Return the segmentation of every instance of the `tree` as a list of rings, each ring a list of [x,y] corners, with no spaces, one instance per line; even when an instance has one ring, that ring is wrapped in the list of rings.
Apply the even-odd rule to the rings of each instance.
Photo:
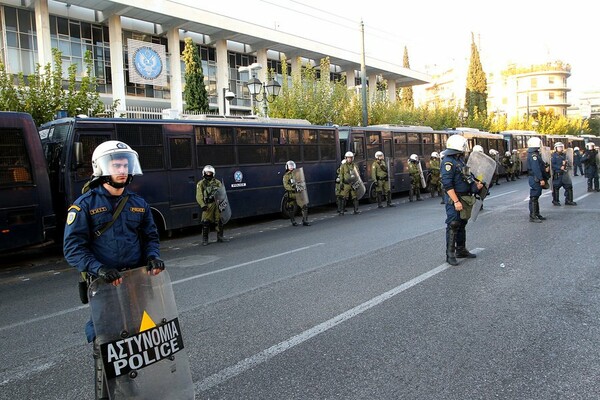
[[[409,109],[414,109],[414,98],[413,91],[412,87],[408,86],[409,87],[403,87],[400,92],[400,103],[402,107]],[[403,64],[404,68],[410,69],[410,66],[407,48],[406,46],[404,47]]]
[[[471,120],[487,116],[487,80],[481,64],[478,48],[475,43],[474,35],[472,34],[471,52],[470,63],[467,78],[465,100],[465,109],[468,113],[469,120]]]
[[[186,109],[190,111],[196,111],[205,113],[209,111],[209,104],[207,92],[204,83],[204,78],[201,60],[198,49],[190,37],[185,38],[185,46],[182,55],[182,59],[185,65],[185,81],[184,100],[186,104]]]

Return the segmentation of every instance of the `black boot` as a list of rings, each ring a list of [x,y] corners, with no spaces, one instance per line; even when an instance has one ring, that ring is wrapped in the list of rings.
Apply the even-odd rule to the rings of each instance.
[[[456,248],[455,244],[457,228],[452,229],[451,225],[457,221],[453,221],[447,226],[446,231],[446,262],[451,265],[454,266],[458,265],[458,262],[456,258],[455,253]]]
[[[413,202],[413,189],[410,189],[409,192],[409,202]]]
[[[342,215],[342,199],[339,197],[338,196],[336,200],[337,206],[337,213],[338,215]]]
[[[217,242],[221,242],[220,243],[229,241],[229,238],[224,237],[224,229],[222,223],[219,221],[217,228]]]
[[[465,246],[458,246],[457,244],[456,249],[456,258],[475,258],[477,257],[476,254],[471,253],[467,250]]]
[[[553,188],[552,194],[553,200],[552,199],[552,204],[556,206],[561,206],[561,204],[559,200],[559,188]]]
[[[297,226],[298,224],[295,219],[295,215],[297,211],[297,207],[295,203],[293,206],[288,206],[288,214],[290,218],[291,223],[293,226]]]
[[[529,204],[529,210],[530,212],[529,217],[529,221],[532,222],[538,223],[543,222],[537,218],[536,212],[536,208],[534,202],[534,198],[532,197],[530,197]]]
[[[93,346],[93,352],[95,375],[94,373],[95,381],[95,400],[109,400],[108,389],[105,383],[104,378],[103,364],[102,357],[100,351],[100,347],[97,343],[97,339],[94,339]]]
[[[202,226],[202,245],[204,246],[208,245],[208,241],[210,228],[206,223]]]
[[[361,213],[358,209],[359,200],[356,198],[353,199],[353,203],[354,209],[353,214],[359,214]]]
[[[305,205],[302,209],[302,222],[303,226],[308,226],[312,225],[308,222],[308,207],[306,206]]]
[[[417,201],[421,201],[423,200],[420,195],[420,190],[417,190],[416,193],[416,199]]]
[[[578,205],[577,204],[577,203],[573,201],[573,189],[572,187],[568,189],[567,188],[565,195],[565,205],[574,206]]]
[[[431,198],[434,198],[435,196],[435,192],[432,188],[430,191]]]
[[[387,207],[395,207],[394,203],[393,205],[392,202],[392,198],[391,193],[389,190],[386,195],[387,205]]]
[[[341,208],[340,207],[341,211],[339,214],[341,216],[343,216],[346,210],[346,200],[345,198],[341,198],[340,200]]]
[[[382,194],[379,192],[378,191],[376,195],[378,206],[378,208],[383,208],[382,201]]]
[[[541,216],[540,212],[539,199],[538,197],[535,197],[533,201],[534,208],[534,212],[535,216],[540,222],[547,219],[545,217]]]

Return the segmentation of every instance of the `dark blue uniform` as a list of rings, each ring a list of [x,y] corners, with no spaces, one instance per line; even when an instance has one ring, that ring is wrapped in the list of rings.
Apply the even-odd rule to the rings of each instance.
[[[584,175],[582,162],[581,159],[581,154],[579,150],[574,150],[573,156],[574,170],[574,176],[578,176],[578,171],[582,175]]]
[[[103,266],[120,271],[139,267],[147,264],[148,258],[155,257],[160,257],[159,248],[159,235],[149,207],[145,200],[136,194],[125,189],[122,196],[111,196],[102,185],[89,191],[78,198],[68,210],[67,221],[64,234],[64,254],[67,262],[81,271],[97,277],[99,268]],[[127,195],[130,195],[121,213],[113,225],[98,237],[94,233],[102,228],[106,223],[111,221],[119,200]],[[95,336],[91,320],[86,327],[86,334],[88,341],[92,341]]]
[[[456,210],[454,204],[447,194],[449,190],[454,189],[459,199],[462,196],[475,194],[479,192],[474,181],[469,183],[463,172],[465,166],[465,162],[462,153],[461,154],[447,155],[442,159],[441,176],[441,180],[445,195],[446,205],[445,205],[447,217],[445,222],[447,226],[446,232],[447,250],[454,251],[455,246],[458,255],[466,253],[466,225],[469,220],[460,218],[460,212]]]
[[[529,147],[527,155],[528,172],[530,191],[530,199],[529,203],[530,219],[531,222],[541,222],[541,219],[546,219],[539,214],[539,204],[538,200],[542,193],[542,187],[540,183],[542,180],[547,181],[548,177],[545,171],[545,162],[543,161],[538,148]]]
[[[559,191],[562,186],[565,191],[565,204],[570,205],[574,205],[572,199],[572,194],[573,188],[571,179],[566,168],[568,167],[567,157],[566,153],[557,151],[552,154],[551,162],[553,194],[553,204],[560,206],[559,195]],[[565,170],[561,168],[565,166]]]
[[[595,191],[600,191],[599,182],[598,172],[597,157],[598,151],[595,149],[591,150],[587,149],[584,153],[581,160],[585,167],[585,175],[588,181],[588,191],[597,190]]]

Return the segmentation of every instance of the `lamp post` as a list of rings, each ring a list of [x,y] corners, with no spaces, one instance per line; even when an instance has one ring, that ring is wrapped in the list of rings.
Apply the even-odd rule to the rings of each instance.
[[[247,84],[248,89],[252,97],[258,101],[263,103],[263,112],[264,116],[268,118],[268,103],[273,102],[280,92],[281,86],[276,80],[272,79],[266,84],[262,82],[258,79],[254,77]]]
[[[226,117],[230,115],[230,103],[235,97],[235,93],[234,93],[227,88],[223,88],[223,113]]]

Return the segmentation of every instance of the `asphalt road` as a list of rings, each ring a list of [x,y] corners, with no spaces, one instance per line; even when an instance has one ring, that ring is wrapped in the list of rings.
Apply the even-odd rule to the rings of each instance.
[[[541,213],[549,219],[540,225],[528,222],[526,178],[493,187],[478,220],[467,225],[467,246],[479,256],[452,267],[445,263],[445,212],[438,198],[408,204],[406,197],[395,198],[396,208],[377,209],[375,205],[361,204],[362,215],[336,216],[332,208],[312,213],[312,227],[293,227],[283,218],[237,225],[226,233],[233,239],[228,243],[200,246],[201,236],[189,234],[162,242],[162,252],[173,284],[197,399],[600,399],[600,351],[600,282],[598,234],[600,193],[586,193],[585,178],[574,177],[576,207],[552,207],[549,190],[541,197]],[[91,346],[86,343],[82,330],[90,311],[78,301],[76,272],[56,254],[42,257],[28,254],[4,259],[0,275],[0,399],[93,399]]]

